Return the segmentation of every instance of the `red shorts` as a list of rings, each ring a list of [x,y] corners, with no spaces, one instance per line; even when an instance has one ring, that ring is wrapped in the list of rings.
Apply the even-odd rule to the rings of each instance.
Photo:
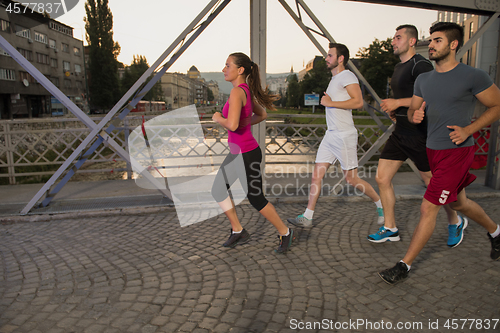
[[[436,205],[444,205],[457,200],[457,196],[462,190],[476,179],[476,176],[470,173],[469,170],[474,158],[475,150],[474,146],[442,150],[434,150],[427,148],[427,153],[430,167],[432,173],[432,177],[423,198]]]

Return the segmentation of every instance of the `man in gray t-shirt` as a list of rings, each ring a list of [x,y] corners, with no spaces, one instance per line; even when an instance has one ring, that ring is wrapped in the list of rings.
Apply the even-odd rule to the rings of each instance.
[[[458,145],[450,140],[450,129],[446,126],[455,125],[463,128],[471,124],[472,117],[477,100],[475,96],[489,88],[493,83],[487,73],[482,70],[471,67],[459,62],[456,67],[446,72],[431,71],[420,75],[415,82],[414,95],[422,98],[426,103],[425,117],[428,124],[427,147],[436,150],[451,149],[459,147],[466,147],[475,145],[471,135],[462,143]]]
[[[449,204],[451,208],[471,218],[487,230],[492,247],[490,257],[494,260],[500,259],[500,227],[484,211],[479,205],[466,197],[465,189],[476,177],[469,173],[475,151],[471,135],[481,129],[500,119],[500,91],[484,72],[459,63],[456,59],[456,53],[463,42],[463,28],[455,23],[439,22],[430,28],[431,40],[429,47],[429,59],[436,61],[435,70],[421,75],[416,80],[414,93],[408,112],[408,120],[415,124],[421,123],[423,119],[427,118],[427,153],[432,176],[421,205],[421,214],[419,224],[415,230],[409,247],[403,259],[393,267],[380,272],[379,275],[386,283],[393,284],[407,278],[411,265],[432,235],[435,227],[437,214],[442,205]],[[477,120],[471,123],[472,114],[474,110],[476,99],[488,108]],[[463,231],[467,225],[465,218],[457,229],[457,237],[463,240]]]

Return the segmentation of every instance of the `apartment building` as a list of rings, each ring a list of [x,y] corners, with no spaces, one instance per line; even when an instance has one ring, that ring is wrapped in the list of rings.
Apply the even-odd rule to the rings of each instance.
[[[161,79],[161,85],[167,109],[175,109],[194,104],[198,106],[204,106],[219,103],[219,95],[220,95],[218,83],[213,80],[207,82],[201,77],[201,73],[194,65],[188,70],[187,74],[177,73],[172,73],[168,72],[163,75]],[[208,89],[211,89],[215,99],[214,101],[209,103],[208,98]]]
[[[73,28],[32,10],[27,6],[25,12],[22,4],[9,0],[0,0],[0,35],[4,38],[22,55],[78,106],[86,112],[86,88],[84,50],[83,41],[73,38]],[[31,118],[67,115],[67,109],[38,82],[4,50],[0,46],[0,109],[1,119]],[[16,14],[12,9],[12,3],[22,9]]]

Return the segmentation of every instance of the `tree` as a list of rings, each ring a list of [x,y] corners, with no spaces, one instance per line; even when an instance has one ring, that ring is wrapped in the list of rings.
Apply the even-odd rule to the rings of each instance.
[[[211,89],[209,88],[207,88],[207,100],[209,101],[213,101],[214,99],[214,95]]]
[[[380,41],[376,38],[368,48],[361,48],[356,55],[361,58],[361,64],[360,71],[376,92],[381,98],[388,98],[388,80],[392,75],[395,65],[399,62],[399,58],[393,53],[393,49],[391,44],[392,40],[391,37],[384,41]]]
[[[303,80],[299,83],[300,87],[300,93],[302,97],[306,94],[316,93],[321,95],[324,91],[325,92],[331,79],[332,75],[331,71],[327,67],[326,62],[323,57],[315,62],[313,67],[310,71],[306,73]],[[303,98],[300,100],[300,104],[303,106],[304,100]]]
[[[289,107],[298,107],[300,104],[300,88],[297,76],[296,74],[292,74],[287,78],[288,84],[288,86],[286,96],[286,106]]]
[[[149,67],[146,57],[141,55],[133,56],[133,61],[130,66],[126,67],[121,81],[121,85],[122,95],[126,93],[133,85],[143,74]],[[164,99],[160,81],[158,81],[147,93],[143,98],[144,100],[153,101],[160,101]],[[150,78],[149,79],[145,82],[149,82]]]
[[[275,105],[278,107],[286,106],[286,102],[287,100],[286,96],[286,92],[284,91],[282,87],[280,87],[279,90],[278,94],[280,97],[279,99],[274,102],[274,106]]]
[[[89,71],[90,77],[89,88],[90,100],[93,107],[108,109],[112,107],[119,100],[120,96],[119,82],[117,74],[118,65],[117,56],[120,52],[120,48],[119,44],[113,41],[113,17],[108,5],[108,0],[87,0],[85,4],[86,16],[85,20],[86,38],[89,49]]]

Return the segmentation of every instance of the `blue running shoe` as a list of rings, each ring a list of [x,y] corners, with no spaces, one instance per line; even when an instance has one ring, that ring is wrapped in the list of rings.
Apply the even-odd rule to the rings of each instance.
[[[453,248],[457,246],[462,242],[464,234],[463,232],[464,230],[468,225],[468,221],[466,217],[461,217],[463,216],[458,215],[459,220],[461,220],[461,222],[459,226],[455,225],[448,225],[449,236],[448,238],[447,245],[451,248]]]
[[[384,215],[383,208],[377,208],[378,219],[377,222],[380,226],[381,225],[385,223],[385,219]]]
[[[380,243],[388,241],[392,241],[392,242],[396,241],[400,241],[399,231],[393,232],[387,229],[386,230],[384,226],[382,226],[377,233],[367,236],[367,239],[372,242],[376,243]]]

